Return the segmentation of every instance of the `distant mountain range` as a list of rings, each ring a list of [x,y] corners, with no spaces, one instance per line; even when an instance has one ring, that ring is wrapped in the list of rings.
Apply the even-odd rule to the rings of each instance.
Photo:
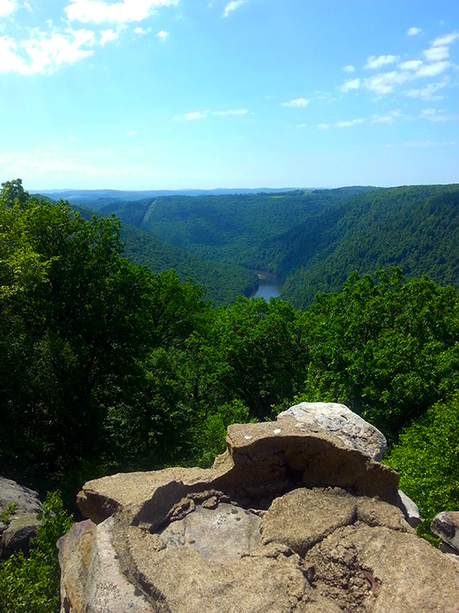
[[[30,190],[30,193],[38,193],[52,199],[61,199],[97,210],[111,202],[120,201],[134,201],[147,198],[156,198],[162,196],[174,196],[178,195],[187,196],[219,195],[228,194],[242,194],[273,193],[294,191],[299,188],[266,188],[265,187],[252,189],[244,188],[219,188],[208,190],[195,189],[173,190],[145,190],[137,191],[104,189],[100,190],[77,190],[67,189],[45,190]]]
[[[126,244],[126,255],[135,264],[147,264],[154,272],[171,267],[177,268],[180,277],[192,276],[207,287],[209,296],[219,304],[228,304],[257,281],[247,269],[267,271],[281,276],[285,283],[281,297],[291,302],[295,308],[308,308],[317,292],[339,291],[352,270],[364,274],[396,266],[402,268],[407,279],[427,274],[439,285],[451,284],[459,290],[459,184],[430,186],[403,186],[395,188],[353,187],[334,189],[247,190],[236,193],[215,193],[194,191],[195,195],[157,195],[139,198],[147,192],[114,192],[106,190],[73,193],[75,198],[68,201],[78,209],[77,198],[96,197],[98,214],[118,216],[124,223],[122,234]],[[68,198],[69,193],[62,190],[51,195]]]

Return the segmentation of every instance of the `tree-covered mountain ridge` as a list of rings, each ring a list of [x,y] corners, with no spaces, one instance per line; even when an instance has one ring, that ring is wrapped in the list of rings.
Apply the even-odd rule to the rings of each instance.
[[[391,188],[349,187],[330,190],[302,190],[274,193],[193,196],[169,196],[111,203],[100,210],[104,214],[114,213],[124,221],[188,252],[203,258],[276,273],[285,280],[282,297],[292,303],[295,308],[307,308],[318,291],[338,291],[350,273],[355,270],[362,274],[391,266],[400,266],[408,279],[428,274],[437,284],[459,286],[459,223],[457,213],[459,201],[459,184],[426,186],[404,186]]]

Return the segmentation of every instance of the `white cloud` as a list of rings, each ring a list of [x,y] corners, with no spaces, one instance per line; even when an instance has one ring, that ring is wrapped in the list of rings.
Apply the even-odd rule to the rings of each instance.
[[[360,86],[360,80],[361,79],[357,78],[355,79],[349,80],[344,83],[340,88],[341,92],[345,93],[352,90],[358,89]]]
[[[160,39],[164,41],[169,35],[168,31],[162,30],[158,32],[156,36]]]
[[[18,4],[16,0],[0,0],[0,17],[3,17],[10,14],[14,12],[18,6]]]
[[[224,9],[223,16],[224,17],[228,17],[229,14],[244,4],[247,0],[233,0],[227,4]]]
[[[433,146],[436,144],[431,141],[409,141],[402,144],[406,147],[428,147]]]
[[[446,71],[450,66],[450,62],[444,61],[445,62],[440,62],[428,65],[423,65],[420,69],[416,71],[415,76],[418,77],[430,77],[439,75]]]
[[[306,124],[302,123],[304,124],[300,124],[296,125],[296,129],[297,128],[301,129],[306,128]]]
[[[114,40],[118,37],[118,32],[116,32],[111,29],[106,29],[108,30],[101,30],[100,33],[100,42],[101,46],[103,46],[107,43]]]
[[[355,67],[351,65],[348,65],[343,67],[343,71],[346,72],[351,73],[355,71]]]
[[[126,135],[131,137],[136,135],[139,133],[135,130],[131,130],[133,131],[128,131],[127,130]]]
[[[22,74],[48,74],[54,72],[61,64],[72,64],[79,60],[92,54],[93,50],[86,48],[93,46],[96,42],[94,31],[83,29],[75,30],[68,28],[63,34],[56,31],[46,33],[36,29],[32,30],[30,38],[19,43],[10,37],[4,36],[0,38],[0,72],[16,72]]]
[[[383,95],[391,93],[397,85],[401,85],[402,84],[412,77],[407,71],[401,72],[393,71],[388,73],[381,73],[364,80],[364,86],[378,95]]]
[[[409,90],[404,94],[412,98],[421,98],[427,100],[436,99],[440,99],[442,96],[435,95],[437,91],[445,87],[448,82],[448,80],[445,76],[444,80],[436,83],[429,83],[426,87],[419,89],[413,89]]]
[[[135,27],[134,29],[134,33],[138,35],[143,35],[149,33],[151,30],[151,28],[143,29],[145,28],[139,27]]]
[[[159,7],[177,5],[179,0],[125,0],[121,2],[110,3],[100,0],[70,0],[70,4],[65,9],[69,20],[74,21],[80,21],[84,23],[98,23],[109,22],[124,23],[132,21],[140,21],[150,16],[156,12]]]
[[[393,55],[382,55],[378,57],[372,56],[368,58],[366,65],[363,67],[369,69],[374,69],[379,68],[385,65],[388,65],[394,63],[398,60],[398,57]]]
[[[366,120],[363,118],[356,118],[356,119],[344,121],[339,121],[333,124],[322,123],[317,125],[316,127],[321,130],[327,130],[333,127],[340,128],[347,128],[352,127],[355,125],[363,124]]]
[[[394,123],[395,119],[401,115],[400,110],[393,110],[395,111],[391,111],[388,115],[382,116],[377,115],[373,115],[372,119],[372,123],[377,123],[390,124]]]
[[[191,112],[184,115],[184,119],[187,121],[202,119],[206,118],[207,114],[208,116],[209,111],[200,112],[198,111],[193,111],[195,112]]]
[[[399,64],[399,68],[402,70],[418,70],[423,64],[422,60],[409,60],[411,61],[406,61]]]
[[[212,115],[219,116],[226,116],[230,115],[235,116],[240,116],[245,115],[249,112],[248,111],[247,109],[231,109],[233,110],[220,111],[216,111],[212,112]]]
[[[432,116],[436,114],[436,109],[432,108],[426,108],[421,111],[421,115],[424,116]]]
[[[455,40],[459,39],[459,32],[452,32],[451,34],[445,35],[434,40],[432,44],[433,48],[438,46],[440,47],[452,44]]]
[[[353,120],[345,121],[340,121],[335,123],[334,125],[339,128],[343,128],[352,127],[352,126],[361,124],[365,122],[365,118],[358,118]]]
[[[433,46],[423,52],[429,62],[438,62],[449,58],[449,50],[447,46]]]
[[[413,36],[422,33],[422,30],[419,28],[415,27],[411,27],[407,32],[408,37],[409,36]]]
[[[308,100],[304,98],[296,98],[298,99],[294,99],[287,102],[282,103],[282,106],[288,107],[301,108],[305,107],[309,104],[309,100]]]

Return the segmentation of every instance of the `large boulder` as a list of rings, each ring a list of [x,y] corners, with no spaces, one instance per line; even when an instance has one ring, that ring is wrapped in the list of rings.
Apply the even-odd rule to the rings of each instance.
[[[18,484],[12,480],[0,476],[0,512],[3,514],[14,505],[14,510],[8,514],[7,522],[0,522],[0,557],[5,558],[9,557],[12,553],[20,549],[24,551],[28,551],[30,544],[30,539],[35,537],[37,528],[41,524],[37,518],[37,514],[42,511],[42,505],[37,492]]]
[[[59,542],[63,589],[62,612],[93,613],[130,611],[142,613],[233,613],[338,613],[342,612],[371,613],[453,613],[459,598],[459,585],[455,564],[418,537],[407,521],[405,508],[398,491],[398,474],[373,459],[380,456],[383,443],[378,433],[342,408],[328,410],[321,403],[313,420],[313,405],[283,413],[276,422],[229,426],[226,453],[216,459],[212,470],[173,468],[155,472],[123,474],[88,482],[78,496],[79,509],[92,521],[76,527]],[[340,429],[335,425],[343,418],[348,425]],[[330,411],[339,417],[330,419]]]

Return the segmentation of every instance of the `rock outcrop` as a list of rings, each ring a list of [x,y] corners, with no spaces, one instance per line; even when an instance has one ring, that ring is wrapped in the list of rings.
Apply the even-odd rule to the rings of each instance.
[[[12,554],[16,550],[21,549],[26,552],[29,548],[30,539],[34,537],[38,526],[40,522],[37,519],[37,513],[42,512],[42,505],[37,492],[18,484],[12,480],[0,477],[0,510],[3,514],[8,509],[8,505],[15,505],[14,510],[9,516],[6,523],[0,522],[0,557],[5,558]]]
[[[78,497],[79,507],[89,520],[76,525],[59,543],[62,578],[62,613],[132,612],[137,613],[288,613],[337,613],[342,612],[369,613],[458,613],[459,584],[455,563],[416,536],[398,492],[398,474],[378,462],[386,442],[380,433],[341,405],[318,405],[316,416],[313,405],[298,405],[280,416],[276,422],[229,426],[226,453],[216,458],[212,470],[174,468],[147,473],[121,474],[86,483]]]

